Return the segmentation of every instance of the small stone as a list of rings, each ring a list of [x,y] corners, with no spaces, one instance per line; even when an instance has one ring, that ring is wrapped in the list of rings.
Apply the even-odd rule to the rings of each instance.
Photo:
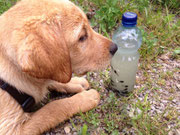
[[[66,134],[70,133],[71,130],[67,125],[64,129],[64,130]]]
[[[167,54],[163,55],[159,58],[162,60],[168,60],[169,58],[167,55]]]
[[[99,126],[97,129],[97,132],[100,132],[101,130],[101,128]]]
[[[180,129],[176,129],[175,132],[176,135],[180,135]]]
[[[174,134],[171,130],[168,134],[169,135],[173,135]]]
[[[73,135],[77,135],[77,132],[74,132]]]
[[[179,91],[180,89],[180,84],[176,84],[176,85],[178,89]]]

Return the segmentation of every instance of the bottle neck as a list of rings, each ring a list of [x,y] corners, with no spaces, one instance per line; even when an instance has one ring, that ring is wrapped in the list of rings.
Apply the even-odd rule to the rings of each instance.
[[[128,25],[122,24],[122,27],[128,29],[135,28],[137,26],[135,25]]]

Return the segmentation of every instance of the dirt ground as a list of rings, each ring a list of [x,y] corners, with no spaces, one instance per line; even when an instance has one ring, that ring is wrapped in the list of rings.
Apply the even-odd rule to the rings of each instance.
[[[149,114],[152,118],[153,117],[158,114],[160,114],[166,111],[165,109],[173,107],[174,109],[175,107],[178,112],[179,113],[175,114],[172,111],[171,114],[167,111],[167,114],[164,114],[164,119],[169,119],[169,115],[177,115],[179,116],[175,117],[180,120],[180,69],[180,60],[178,59],[173,59],[171,58],[171,54],[167,53],[158,58],[157,63],[149,63],[151,68],[147,71],[148,75],[149,76],[145,75],[143,70],[139,70],[137,74],[137,83],[134,89],[138,89],[143,88],[143,92],[140,93],[135,96],[137,97],[131,100],[135,102],[138,100],[143,101],[146,95],[148,94],[147,100],[150,101],[151,107]],[[43,134],[44,135],[76,135],[80,134],[77,130],[78,128],[79,130],[82,126],[84,122],[82,119],[80,115],[77,115],[72,118],[61,124],[55,128]],[[102,78],[100,78],[98,73],[90,73],[91,80],[89,81],[94,82],[98,82],[98,86],[101,90],[100,91],[101,95],[102,95],[100,104],[97,110],[96,111],[100,114],[101,112],[99,108],[104,104],[108,97],[110,92],[113,92],[103,83],[105,83]],[[172,129],[169,133],[169,135],[180,135],[180,131],[177,127],[178,125],[174,121],[170,121],[166,124],[168,129]],[[107,134],[103,127],[104,126],[100,124],[100,126],[95,129],[91,128],[87,131],[91,135],[100,135],[102,132]],[[133,131],[131,132],[126,131],[128,127],[124,127],[124,130],[119,131],[119,134],[134,134]],[[150,90],[149,88],[151,87],[147,87],[147,85],[150,85],[154,87]],[[130,111],[131,109],[131,103],[128,107]],[[73,124],[75,124],[76,128],[74,128]],[[129,112],[130,117],[132,112]],[[68,96],[72,96],[70,95],[65,95]],[[142,63],[140,62],[140,64],[144,64]],[[58,95],[61,96],[63,95]]]

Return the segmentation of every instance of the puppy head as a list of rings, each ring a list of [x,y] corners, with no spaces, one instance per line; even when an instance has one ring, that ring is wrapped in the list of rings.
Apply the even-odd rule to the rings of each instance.
[[[118,49],[117,48],[116,45],[111,42],[113,41],[111,41],[105,37],[95,32],[91,27],[86,16],[81,9],[72,4],[70,5],[72,5],[68,12],[63,12],[62,26],[64,34],[64,37],[69,49],[71,61],[72,71],[77,74],[83,74],[89,71],[92,71],[104,68],[108,65],[112,56],[114,52],[112,54],[111,53],[112,48],[115,46],[115,47],[114,51]],[[64,11],[66,11],[65,8]]]
[[[12,41],[16,44],[15,46],[17,54],[17,60],[18,66],[23,72],[27,73],[32,76],[37,78],[48,79],[52,79],[64,83],[68,82],[70,80],[72,72],[79,74],[83,74],[89,71],[93,71],[104,67],[109,64],[110,58],[113,56],[110,52],[112,47],[115,46],[111,41],[95,32],[90,26],[87,18],[85,14],[77,7],[69,1],[65,0],[51,0],[53,1],[45,0],[33,1],[36,6],[32,5],[31,12],[26,8],[22,8],[26,10],[23,17],[21,14],[21,21],[18,15],[17,19],[23,24],[21,31],[19,28],[14,35],[14,40]],[[30,6],[29,1],[24,1],[24,6]],[[35,9],[32,9],[34,7],[39,7]]]

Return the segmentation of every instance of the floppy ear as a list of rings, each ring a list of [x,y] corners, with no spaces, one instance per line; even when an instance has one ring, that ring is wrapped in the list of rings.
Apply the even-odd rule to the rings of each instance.
[[[28,34],[20,46],[18,52],[18,63],[23,72],[25,72],[34,77],[42,79],[50,79],[55,80],[59,82],[64,83],[68,82],[71,78],[72,70],[71,72],[71,67],[70,56],[69,51],[64,39],[63,35],[61,31],[61,26],[58,22],[52,21],[54,22],[42,22],[37,26],[35,30],[31,29],[29,32],[25,32],[28,33]]]

